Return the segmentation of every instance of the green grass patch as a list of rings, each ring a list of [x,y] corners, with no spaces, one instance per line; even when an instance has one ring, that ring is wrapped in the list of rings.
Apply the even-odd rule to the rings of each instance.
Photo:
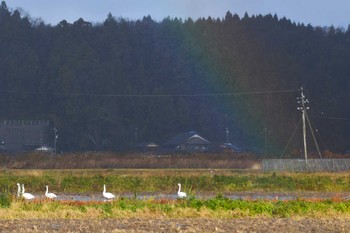
[[[301,174],[283,173],[279,174],[273,173],[247,173],[224,170],[217,170],[213,173],[209,170],[183,170],[179,169],[139,170],[124,170],[102,169],[100,170],[9,170],[5,172],[0,171],[1,177],[0,190],[7,190],[14,195],[17,191],[16,182],[25,184],[26,190],[33,193],[43,193],[45,190],[45,185],[49,185],[50,191],[58,193],[91,193],[102,192],[103,184],[107,184],[107,190],[117,193],[132,193],[136,196],[141,193],[153,193],[157,192],[168,193],[174,193],[177,189],[177,183],[181,183],[183,190],[189,194],[200,192],[212,192],[219,193],[241,191],[289,192],[300,191],[333,192],[350,192],[350,177],[349,173],[344,173],[336,174],[332,173],[312,174],[313,173]]]
[[[350,217],[350,201],[336,202],[329,200],[312,202],[303,200],[283,201],[267,201],[259,200],[255,201],[241,200],[234,200],[219,195],[214,198],[206,200],[197,199],[193,197],[183,200],[142,200],[131,198],[119,198],[111,202],[84,202],[52,201],[30,202],[19,200],[14,200],[14,205],[7,208],[6,211],[0,211],[0,218],[8,219],[15,218],[19,218],[18,216],[28,217],[45,218],[117,218],[121,216],[126,217],[159,217],[163,216],[171,217],[175,216],[179,218],[200,216],[215,217],[222,216],[223,218],[250,217],[257,217],[261,216],[270,217],[295,217],[299,216],[303,217],[316,215],[321,217],[338,216]]]
[[[11,195],[7,192],[2,192],[4,193],[0,193],[0,208],[9,208],[11,205],[12,200]]]

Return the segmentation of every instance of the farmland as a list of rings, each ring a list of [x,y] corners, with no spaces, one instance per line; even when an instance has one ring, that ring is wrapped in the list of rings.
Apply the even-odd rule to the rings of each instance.
[[[320,231],[331,232],[331,227],[339,232],[344,232],[349,229],[350,209],[350,173],[314,173],[310,174],[274,173],[265,173],[253,170],[211,169],[65,169],[25,170],[7,169],[0,172],[1,178],[0,219],[0,227],[6,227],[10,233],[18,225],[25,231],[37,232],[45,230],[76,231],[83,229],[90,231],[98,229],[120,232],[130,230],[141,231],[165,231],[174,232],[219,231],[226,232],[230,229],[261,232],[266,231],[277,232],[279,228],[290,232],[311,231]],[[69,200],[46,200],[43,195],[46,183],[50,186],[50,190],[58,195],[87,195],[91,197],[101,197],[103,184],[106,184],[109,191],[117,195],[116,199],[109,201],[93,198],[89,201]],[[32,201],[27,201],[16,198],[16,182],[26,184],[26,189],[38,197]],[[184,191],[189,195],[187,199],[174,199],[177,189],[177,183],[182,183]],[[296,198],[283,201],[283,197],[290,195]],[[233,195],[241,195],[241,198],[229,198]],[[258,198],[251,198],[258,193]],[[274,198],[264,198],[270,195]],[[33,223],[29,219],[36,219]]]

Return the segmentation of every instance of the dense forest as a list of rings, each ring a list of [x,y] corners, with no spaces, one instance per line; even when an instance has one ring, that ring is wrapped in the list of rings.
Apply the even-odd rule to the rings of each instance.
[[[193,19],[166,18],[158,23],[148,16],[136,21],[131,21],[108,14],[104,22],[96,23],[86,22],[81,18],[70,24],[65,19],[53,26],[24,14],[19,10],[10,10],[3,1],[0,8],[0,119],[33,120],[40,119],[49,120],[52,127],[58,128],[59,138],[56,145],[60,151],[126,151],[138,142],[151,141],[161,144],[176,134],[191,131],[195,131],[215,144],[227,141],[226,128],[229,129],[229,140],[248,150],[279,157],[286,148],[289,154],[302,149],[301,112],[297,110],[298,105],[296,97],[300,96],[300,87],[304,87],[305,95],[310,100],[308,115],[321,150],[345,151],[350,149],[350,91],[350,29],[344,30],[330,26],[323,28],[294,23],[285,18],[279,18],[275,15],[257,15],[240,17],[229,12],[220,19],[209,18]],[[310,149],[314,151],[312,138],[309,132]]]

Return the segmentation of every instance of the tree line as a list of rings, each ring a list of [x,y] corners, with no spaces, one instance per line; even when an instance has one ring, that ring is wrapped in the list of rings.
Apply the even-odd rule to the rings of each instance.
[[[11,11],[3,0],[0,10],[0,119],[48,119],[59,131],[58,149],[64,151],[125,151],[140,142],[151,141],[161,144],[176,134],[194,130],[215,143],[231,141],[249,150],[278,156],[290,140],[288,152],[302,149],[302,143],[298,126],[300,119],[296,98],[299,94],[298,90],[302,85],[310,102],[309,117],[322,150],[343,151],[348,149],[350,108],[349,76],[350,72],[350,31],[332,27],[322,28],[292,22],[285,18],[279,18],[275,15],[238,16],[229,12],[221,19],[209,18],[192,19],[166,18],[157,23],[149,16],[133,21],[115,17],[110,12],[104,22],[91,24],[81,18],[70,24],[65,19],[53,26],[23,14],[18,10]],[[229,136],[224,132],[229,128]],[[295,138],[290,137],[295,130]]]

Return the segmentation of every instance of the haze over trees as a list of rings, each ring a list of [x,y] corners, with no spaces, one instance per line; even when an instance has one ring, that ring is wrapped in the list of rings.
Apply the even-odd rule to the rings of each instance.
[[[48,119],[59,131],[58,149],[64,151],[123,151],[142,141],[152,141],[161,144],[176,134],[194,130],[213,142],[226,142],[225,128],[229,128],[231,141],[251,150],[279,156],[288,142],[300,119],[296,98],[299,94],[298,90],[302,85],[310,102],[309,116],[322,150],[344,151],[349,149],[350,129],[350,78],[350,31],[331,27],[325,28],[316,28],[309,25],[296,24],[287,19],[271,15],[245,16],[241,18],[229,12],[221,19],[205,18],[195,20],[189,19],[167,18],[157,23],[149,16],[137,21],[129,21],[109,14],[104,22],[93,24],[80,18],[71,24],[64,20],[53,26],[21,14],[19,10],[10,10],[3,1],[0,10],[0,119]],[[300,135],[301,131],[297,130],[288,150],[300,150],[302,144]]]

